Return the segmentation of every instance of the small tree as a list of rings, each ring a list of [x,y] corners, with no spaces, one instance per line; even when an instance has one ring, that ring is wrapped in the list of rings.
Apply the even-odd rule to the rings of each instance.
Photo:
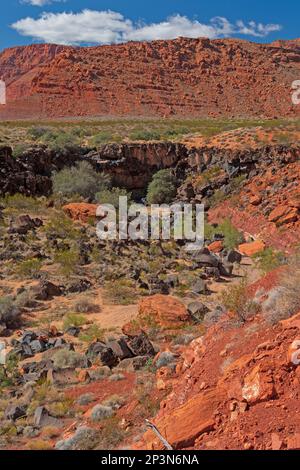
[[[102,191],[106,189],[110,186],[110,180],[109,176],[102,173],[97,173],[89,163],[83,161],[70,168],[65,168],[59,172],[54,173],[52,177],[53,189],[54,193],[60,193],[65,196],[70,197],[70,196],[79,195],[85,198],[93,198],[98,191]]]
[[[147,200],[148,204],[158,204],[169,203],[173,200],[176,195],[177,190],[176,179],[170,170],[165,169],[159,171],[154,175],[152,180],[148,187],[147,196]]]

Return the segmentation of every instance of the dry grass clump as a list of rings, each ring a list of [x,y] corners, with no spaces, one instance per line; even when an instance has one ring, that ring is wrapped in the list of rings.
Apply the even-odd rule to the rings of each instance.
[[[264,301],[262,305],[264,316],[269,323],[275,324],[284,319],[286,319],[296,314],[300,311],[300,249],[292,258],[289,263],[288,267],[284,272],[279,286],[271,290],[268,294],[268,298]]]

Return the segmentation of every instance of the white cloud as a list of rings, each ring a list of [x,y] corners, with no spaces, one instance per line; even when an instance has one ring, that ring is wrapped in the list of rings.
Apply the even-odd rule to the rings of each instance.
[[[270,33],[281,29],[280,25],[256,23],[252,21],[246,24],[242,20],[232,24],[226,18],[220,17],[213,18],[207,25],[196,20],[190,20],[187,16],[174,15],[159,23],[145,24],[135,23],[125,18],[121,13],[110,11],[95,11],[86,9],[79,13],[44,13],[37,19],[29,17],[19,20],[11,26],[22,35],[47,42],[72,45],[87,44],[104,44],[125,42],[130,40],[141,41],[160,39],[173,39],[180,36],[194,38],[201,37],[216,38],[237,35],[248,35],[258,37],[265,37]],[[31,0],[37,2],[44,0]]]
[[[40,7],[45,5],[48,4],[55,2],[63,2],[67,0],[21,0],[21,3],[25,3],[30,4],[33,6],[38,6]]]

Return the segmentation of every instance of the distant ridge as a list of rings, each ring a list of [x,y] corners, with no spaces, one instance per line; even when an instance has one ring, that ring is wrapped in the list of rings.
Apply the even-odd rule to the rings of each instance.
[[[203,38],[195,39],[179,38],[175,40],[147,42],[132,42],[118,45],[89,47],[76,47],[42,44],[6,49],[0,55],[0,75],[7,83],[7,106],[0,106],[0,119],[77,117],[92,116],[204,117],[292,117],[300,115],[300,106],[293,105],[291,99],[291,85],[294,80],[300,80],[300,39],[288,41],[279,41],[269,44],[260,44],[234,39],[211,40]]]

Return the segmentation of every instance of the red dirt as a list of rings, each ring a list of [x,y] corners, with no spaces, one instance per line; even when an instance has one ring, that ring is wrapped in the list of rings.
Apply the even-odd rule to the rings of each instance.
[[[93,47],[73,47],[50,45],[36,45],[6,49],[0,55],[0,74],[7,83],[7,105],[0,108],[1,119],[77,116],[193,116],[214,117],[259,116],[270,117],[299,115],[299,107],[291,105],[291,83],[300,77],[300,41],[287,41],[270,44],[260,44],[234,39],[220,39],[216,40],[179,38],[171,41],[137,42],[118,45]]]

